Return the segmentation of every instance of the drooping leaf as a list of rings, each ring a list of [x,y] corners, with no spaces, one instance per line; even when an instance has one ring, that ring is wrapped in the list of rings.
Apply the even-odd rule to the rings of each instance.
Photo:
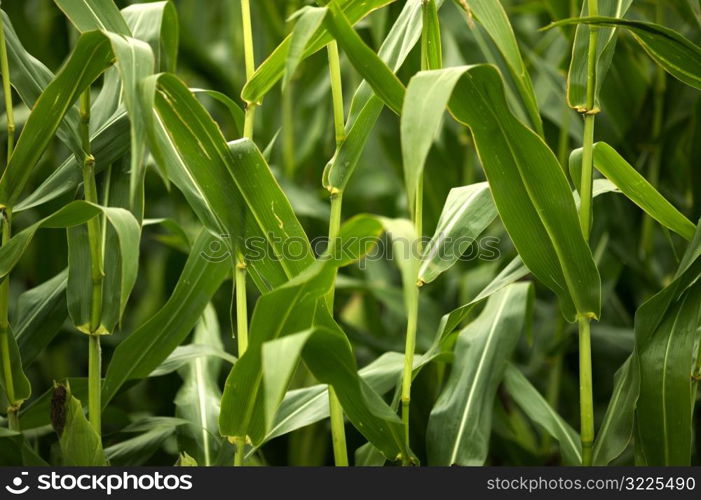
[[[581,465],[581,446],[578,434],[570,425],[559,416],[537,390],[520,371],[516,366],[509,364],[506,369],[504,377],[504,384],[510,396],[531,420],[559,442],[562,456],[565,463],[571,465]]]
[[[611,146],[603,142],[599,142],[594,145],[594,166],[624,194],[650,216],[664,226],[688,240],[694,236],[694,225],[678,210],[668,201],[637,171]],[[582,150],[577,148],[570,157],[570,167],[574,176],[580,171]],[[577,185],[578,177],[572,177]]]
[[[226,277],[230,268],[229,261],[208,258],[208,252],[216,239],[204,231],[193,245],[190,255],[176,287],[166,304],[142,326],[132,333],[118,345],[108,366],[103,385],[103,407],[107,405],[121,387],[127,380],[147,377],[184,339],[195,325],[212,296]]]
[[[429,463],[433,465],[483,465],[488,453],[494,400],[508,361],[512,354],[522,330],[528,319],[529,302],[532,291],[530,284],[514,284],[505,288],[491,297],[480,316],[468,325],[458,336],[451,373],[429,417],[427,441],[428,445]]]
[[[455,264],[466,250],[493,221],[498,214],[487,183],[479,183],[452,189],[447,198],[435,231],[423,254],[419,272],[419,283],[429,283]]]
[[[590,251],[579,228],[574,200],[567,181],[557,160],[542,139],[518,121],[506,105],[501,79],[495,67],[486,64],[420,73],[411,79],[406,99],[407,107],[401,119],[408,121],[421,114],[424,125],[427,121],[434,128],[410,129],[402,137],[402,142],[429,141],[440,120],[434,117],[440,115],[447,104],[454,117],[471,128],[478,153],[500,216],[523,261],[533,274],[557,294],[565,317],[572,321],[576,314],[597,317],[600,309],[600,279]]]

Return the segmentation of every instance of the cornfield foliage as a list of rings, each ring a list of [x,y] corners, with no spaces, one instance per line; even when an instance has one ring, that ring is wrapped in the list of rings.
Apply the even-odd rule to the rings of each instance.
[[[691,465],[701,461],[699,393],[701,374],[701,9],[698,0],[322,0],[119,1],[93,0],[3,0],[0,51],[5,114],[1,117],[2,142],[0,285],[0,463],[7,465],[545,465]]]

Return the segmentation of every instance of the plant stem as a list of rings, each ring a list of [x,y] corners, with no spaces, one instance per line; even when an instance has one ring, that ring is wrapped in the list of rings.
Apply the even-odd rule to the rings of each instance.
[[[98,434],[101,434],[101,353],[99,337],[101,333],[103,283],[104,279],[103,260],[103,243],[100,216],[95,216],[87,222],[88,236],[90,251],[91,278],[92,284],[89,329],[89,370],[88,416],[91,424]],[[84,152],[83,167],[84,195],[86,201],[97,204],[98,199],[95,175],[95,160],[91,153],[91,149],[89,133],[90,113],[90,89],[88,88],[80,96],[80,130]]]
[[[0,22],[0,71],[2,71],[2,81],[5,103],[7,122],[7,133],[8,137],[7,150],[7,160],[8,164],[13,151],[14,146],[15,126],[13,109],[11,85],[7,52],[4,30],[4,23]]]
[[[336,150],[340,147],[345,139],[345,116],[339,53],[337,43],[333,41],[327,45],[327,51],[331,84]],[[349,466],[345,432],[343,409],[333,387],[329,385],[328,393],[330,420],[335,466]],[[335,190],[330,193],[331,210],[329,222],[328,241],[329,248],[334,248],[340,229],[342,209],[342,191]],[[335,284],[334,276],[334,284],[326,298],[329,309],[333,315]]]
[[[401,400],[402,406],[402,420],[404,428],[404,441],[406,454],[402,455],[402,462],[405,466],[411,464],[411,459],[407,452],[410,448],[410,411],[411,389],[413,374],[413,361],[415,349],[418,317],[418,302],[419,294],[418,287],[414,286],[412,296],[407,313],[407,325],[404,362],[402,378]]]
[[[581,430],[582,458],[582,464],[587,466],[592,464],[592,449],[594,438],[593,392],[592,381],[591,354],[590,322],[588,318],[581,318],[578,320],[579,332],[579,366],[580,388],[580,396],[581,404],[580,408]]]
[[[89,391],[88,398],[88,409],[89,421],[98,434],[101,434],[101,357],[100,334],[89,334],[89,376],[88,387]]]
[[[242,257],[239,257],[235,266],[235,283],[237,319],[237,334],[238,354],[240,358],[246,352],[248,344],[248,328],[247,307],[246,284],[246,265]]]
[[[587,65],[587,89],[583,144],[582,172],[579,189],[581,201],[579,216],[580,224],[584,238],[588,241],[590,236],[592,216],[593,156],[593,144],[595,116],[598,111],[595,105],[598,27],[589,25],[589,41]],[[593,396],[590,326],[590,317],[578,317],[579,339],[580,414],[580,432],[582,448],[582,465],[591,465],[594,433]],[[589,0],[589,16],[598,16],[598,0]]]
[[[245,438],[239,437],[235,438],[236,449],[234,459],[234,466],[243,466],[245,458]]]
[[[9,274],[0,281],[0,353],[4,370],[3,375],[9,407],[7,411],[9,428],[16,431],[20,430],[18,415],[19,410],[15,395],[10,352],[9,338],[11,334],[9,326]],[[4,24],[0,19],[0,70],[2,74],[2,81],[7,121],[7,133],[8,139],[6,160],[8,165],[13,152],[15,129],[11,85],[4,29]],[[1,240],[2,245],[7,244],[11,236],[11,227],[12,213],[8,206],[1,210],[2,235]]]
[[[242,27],[243,31],[245,71],[247,80],[251,79],[255,71],[255,64],[254,51],[250,5],[250,0],[241,0]],[[257,103],[247,103],[245,112],[244,131],[244,137],[251,139],[253,138],[255,112]]]

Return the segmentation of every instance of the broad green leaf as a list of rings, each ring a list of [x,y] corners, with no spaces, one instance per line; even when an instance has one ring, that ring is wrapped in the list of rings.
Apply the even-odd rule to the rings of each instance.
[[[490,298],[480,316],[459,333],[451,372],[429,418],[427,436],[429,463],[433,465],[483,465],[488,453],[494,401],[508,361],[514,350],[519,337],[528,319],[532,290],[531,285],[523,283],[508,286]]]
[[[260,445],[266,434],[266,422],[273,420],[265,416],[265,411],[276,405],[274,401],[265,401],[268,389],[264,382],[277,384],[271,388],[270,398],[281,397],[279,386],[284,385],[288,377],[286,372],[275,379],[265,379],[263,360],[264,344],[297,333],[301,334],[291,346],[300,354],[299,347],[303,345],[301,357],[317,379],[334,387],[346,414],[355,427],[390,459],[394,459],[402,452],[401,423],[396,415],[358,376],[349,342],[330,316],[326,307],[325,296],[333,285],[336,267],[350,263],[362,256],[354,251],[366,252],[370,249],[364,246],[351,250],[351,255],[337,254],[335,249],[344,249],[344,243],[377,237],[382,226],[371,217],[360,216],[342,225],[338,242],[324,257],[287,283],[264,295],[257,301],[251,322],[248,349],[234,366],[226,381],[219,423],[220,431],[224,436],[249,436],[254,446]],[[289,369],[293,360],[289,359],[286,365]]]
[[[206,232],[202,232],[194,244],[187,262],[174,291],[165,305],[143,325],[132,333],[117,346],[108,367],[103,384],[103,407],[107,405],[121,387],[127,380],[147,377],[185,339],[197,322],[212,296],[229,273],[230,263],[226,258],[224,261],[210,258],[208,253],[216,239]]]
[[[701,288],[698,284],[698,279],[701,274],[701,231],[698,226],[696,232],[671,283],[639,307],[635,316],[635,329],[636,345],[634,354],[638,359],[640,382],[640,393],[636,409],[636,454],[648,465],[688,465],[691,458],[692,412],[695,400],[692,391],[692,377],[696,337],[701,318]]]
[[[624,28],[631,33],[633,37],[651,58],[666,71],[679,80],[697,89],[701,89],[701,48],[679,33],[671,29],[654,23],[601,16],[567,19],[552,24],[554,25],[583,24],[597,26],[607,26]]]
[[[579,227],[574,199],[558,161],[542,139],[515,118],[506,104],[502,82],[497,70],[488,64],[419,73],[410,81],[406,103],[421,107],[421,111],[404,111],[402,121],[421,115],[425,125],[420,132],[414,128],[402,136],[402,142],[425,141],[434,133],[446,104],[455,118],[470,127],[499,215],[523,261],[535,276],[558,295],[564,316],[571,321],[577,315],[598,317],[600,309],[600,279],[590,251]]]
[[[236,363],[236,357],[219,348],[215,348],[209,345],[196,343],[192,343],[178,347],[155,369],[149,374],[149,377],[156,377],[166,375],[182,369],[194,361],[200,358],[213,358],[225,361],[231,364]]]
[[[633,436],[635,408],[639,392],[639,369],[637,365],[638,361],[636,356],[632,354],[617,371],[614,377],[614,388],[603,420],[596,436],[593,451],[593,464],[605,466],[622,454]]]
[[[50,389],[32,399],[23,406],[20,413],[21,426],[24,431],[31,430],[51,425],[51,402],[53,395],[53,386]],[[70,378],[65,381],[69,384],[72,395],[82,401],[87,401],[88,393],[88,380],[86,376],[81,378]]]
[[[505,371],[504,378],[505,387],[511,397],[516,403],[532,421],[559,442],[562,456],[565,463],[569,465],[581,465],[581,446],[578,434],[568,423],[561,418],[523,374],[513,364],[508,364]]]
[[[103,172],[108,166],[118,160],[129,151],[130,136],[128,116],[123,109],[108,119],[106,123],[91,133],[91,145],[92,153],[96,160],[96,174]],[[83,181],[81,166],[77,158],[71,154],[66,157],[59,167],[55,170],[31,193],[14,207],[13,213],[16,213],[42,205],[76,189]]]
[[[197,95],[205,95],[219,102],[225,106],[229,112],[233,120],[237,137],[243,137],[244,120],[245,118],[244,111],[230,98],[223,93],[211,90],[191,88],[190,91]]]
[[[185,85],[173,75],[163,74],[148,78],[144,86],[145,107],[152,110],[149,119],[149,140],[154,157],[166,170],[170,179],[182,192],[204,225],[213,233],[222,235],[231,252],[243,253],[252,276],[260,290],[266,290],[284,283],[290,277],[299,273],[313,261],[309,242],[290,205],[258,149],[252,141],[244,139],[228,144],[210,116]],[[295,242],[294,249],[290,249],[290,241]],[[243,247],[244,240],[250,245]]]
[[[667,200],[611,146],[602,142],[594,144],[594,166],[624,194],[650,216],[664,226],[688,240],[694,236],[694,225],[678,210]],[[578,149],[573,152],[570,158],[570,166],[574,176],[580,171],[582,151]]]
[[[32,108],[41,94],[53,79],[54,75],[46,66],[26,51],[18,37],[5,11],[0,11],[4,25],[4,33],[8,56],[8,65],[10,69],[10,82],[28,108]],[[80,155],[82,150],[81,140],[78,134],[79,114],[77,107],[72,107],[67,112],[57,131],[57,135],[72,151],[74,155]]]
[[[242,98],[247,102],[260,103],[264,95],[274,86],[276,82],[284,76],[288,53],[290,49],[292,34],[285,39],[257,69],[250,81],[248,81],[242,92]],[[354,24],[375,10],[393,2],[395,0],[368,0],[361,2],[353,0],[335,0],[338,6],[350,23]],[[304,51],[303,59],[323,48],[332,38],[325,27],[321,27],[314,34]]]
[[[179,40],[179,24],[177,11],[173,2],[169,0],[129,5],[120,11],[132,34],[132,37],[149,43],[155,57],[156,67],[163,71],[174,72],[176,68]]]
[[[218,435],[218,423],[221,395],[218,383],[222,362],[214,358],[197,357],[189,362],[180,372],[184,382],[175,398],[176,416],[188,423],[182,427],[179,437],[180,448],[186,450],[204,466],[212,465],[219,451],[221,439]],[[207,346],[217,350],[223,350],[219,325],[214,308],[210,305],[205,310],[193,336],[193,345]]]
[[[99,32],[89,32],[82,35],[68,60],[37,100],[19,138],[9,163],[0,181],[0,205],[12,207],[18,199],[34,168],[47,147],[66,113],[70,110],[80,94],[112,63],[113,56],[110,41],[105,35]]]
[[[447,198],[434,233],[423,254],[419,271],[419,283],[429,283],[455,264],[466,250],[493,221],[498,215],[487,182],[451,189]]]
[[[54,2],[64,13],[76,27],[79,31],[83,32],[97,30],[106,30],[120,35],[131,36],[131,32],[125,21],[113,0],[54,0]]]
[[[501,53],[508,66],[534,129],[539,135],[543,135],[543,127],[532,82],[522,57],[510,22],[500,0],[470,0],[467,4],[470,11],[485,29]]]
[[[51,403],[51,423],[58,434],[63,466],[99,466],[108,464],[102,446],[100,436],[89,422],[85,416],[81,402],[73,396],[69,386],[57,384],[54,388]]]
[[[381,99],[375,95],[368,82],[364,81],[355,92],[346,126],[346,138],[324,169],[322,183],[329,191],[344,190],[357,164],[384,105]],[[378,55],[395,73],[399,69],[421,36],[423,19],[422,0],[408,0],[381,46]],[[437,9],[443,4],[443,0],[436,0]]]
[[[13,326],[23,365],[28,366],[46,347],[53,339],[67,318],[66,299],[67,270],[64,270],[49,280],[21,294],[18,299]]]
[[[567,81],[567,99],[571,108],[586,111],[587,68],[588,60],[589,30],[584,26],[578,26],[575,35]],[[599,94],[612,60],[616,45],[616,30],[612,28],[599,29],[597,44],[596,61],[595,106],[599,106]],[[597,0],[599,15],[620,18],[626,14],[633,0]],[[581,11],[583,17],[589,14],[589,7],[588,0],[584,0]]]

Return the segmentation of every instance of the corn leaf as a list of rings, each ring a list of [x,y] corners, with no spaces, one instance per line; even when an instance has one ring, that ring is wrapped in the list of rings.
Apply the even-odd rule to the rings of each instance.
[[[419,271],[419,283],[429,283],[455,264],[466,250],[493,221],[498,215],[487,182],[451,189],[447,198],[434,233],[423,254]]]
[[[567,99],[570,107],[580,110],[585,110],[586,106],[587,71],[588,62],[589,30],[584,26],[578,26],[575,35],[567,81]],[[616,45],[616,30],[612,28],[599,29],[596,52],[595,106],[599,106],[599,97],[602,85],[611,64]],[[598,0],[598,11],[601,16],[620,18],[626,14],[633,0]],[[582,17],[588,15],[589,9],[588,0],[584,0],[582,7]]]
[[[518,339],[528,319],[532,292],[531,284],[513,284],[491,296],[480,316],[459,333],[451,372],[429,418],[427,436],[429,463],[433,465],[483,465],[488,453],[494,401],[508,361],[514,351]]]
[[[0,385],[3,389],[0,399],[3,411],[7,411],[8,406],[19,406],[31,396],[31,385],[24,371],[16,338],[11,327],[2,338],[7,340],[7,350],[9,357],[9,367],[5,365],[5,359],[0,359],[0,365],[3,375],[0,379]],[[12,373],[13,388],[14,401],[9,401],[10,396],[7,393],[6,380],[4,376],[8,371]]]
[[[580,440],[577,432],[563,419],[559,416],[519,369],[512,364],[508,364],[504,377],[504,385],[510,396],[531,420],[560,443],[560,451],[566,464],[573,465],[580,465],[582,460]]]
[[[68,385],[55,385],[51,402],[51,422],[59,437],[59,442],[63,466],[99,466],[108,464],[101,442],[100,436],[85,416],[81,402],[73,396]]]
[[[81,32],[97,30],[103,30],[126,36],[131,36],[131,32],[113,0],[54,0],[54,2]]]
[[[242,98],[248,103],[258,103],[262,101],[263,97],[284,75],[291,43],[292,35],[289,35],[258,68],[251,79],[246,84],[242,92]],[[395,0],[370,0],[359,2],[352,0],[337,0],[337,5],[351,24],[355,24],[373,11],[393,2]],[[305,58],[323,48],[332,38],[325,27],[320,27],[306,45],[302,58]]]
[[[701,48],[676,31],[654,23],[598,16],[558,21],[552,25],[583,24],[598,26],[607,26],[620,27],[629,31],[633,37],[653,60],[667,72],[684,83],[697,89],[701,89]]]
[[[517,41],[507,15],[500,0],[470,0],[467,4],[469,9],[477,20],[482,24],[504,58],[511,73],[533,128],[539,135],[543,136],[543,127],[533,85],[520,52]]]
[[[190,255],[173,292],[164,306],[145,323],[121,342],[115,350],[107,370],[103,384],[103,407],[105,407],[127,380],[145,378],[168,357],[171,352],[185,339],[197,322],[209,301],[229,273],[230,264],[227,258],[223,260],[212,258],[209,253],[213,242],[219,241],[204,230],[193,245]]]
[[[422,113],[424,126],[421,132],[409,125],[403,126],[402,143],[424,143],[411,149],[420,155],[431,141],[446,103],[455,118],[470,127],[499,214],[523,261],[535,276],[558,295],[565,317],[572,321],[576,314],[598,317],[600,308],[600,279],[590,251],[579,228],[574,200],[565,177],[554,155],[543,141],[514,117],[506,104],[500,76],[494,66],[479,65],[422,72],[410,80],[406,106],[421,108],[405,111],[402,120],[408,121]],[[409,165],[421,165],[421,161],[412,160]]]
[[[422,68],[427,69],[439,69],[443,66],[442,59],[442,45],[439,19],[435,0],[429,0],[423,3],[423,18],[421,44],[421,53],[424,54],[426,59],[422,61]]]
[[[223,237],[231,252],[240,252],[245,255],[252,276],[261,291],[283,284],[290,277],[299,273],[313,261],[309,242],[290,205],[257,147],[247,138],[228,144],[210,116],[185,85],[173,75],[163,74],[150,77],[144,85],[145,109],[150,109],[148,130],[151,149],[155,158],[167,172],[170,179],[182,192],[202,222],[210,231]],[[290,240],[300,246],[290,255]],[[243,248],[243,240],[256,243],[254,247]]]

